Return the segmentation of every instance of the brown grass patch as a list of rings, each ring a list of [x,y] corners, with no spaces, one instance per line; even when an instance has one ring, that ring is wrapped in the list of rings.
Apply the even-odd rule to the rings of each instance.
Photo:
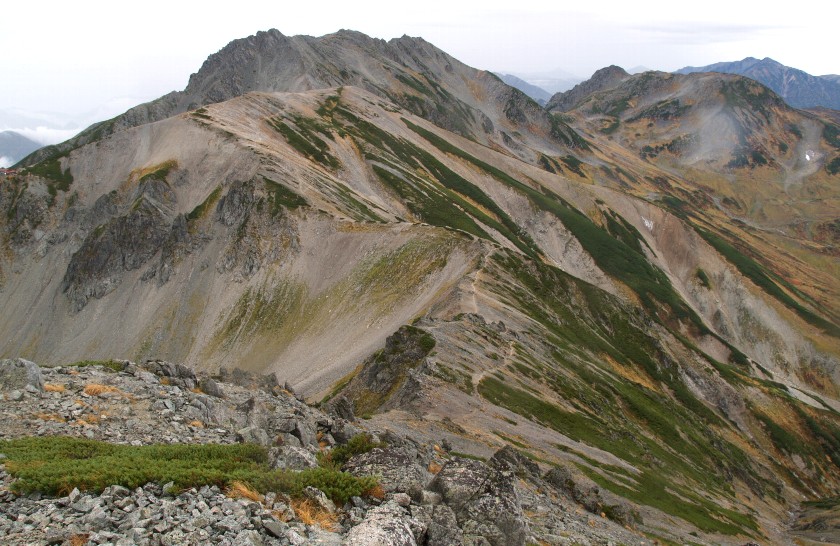
[[[439,473],[442,468],[443,467],[439,464],[435,462],[431,462],[428,467],[428,471],[433,474],[435,474]]]
[[[338,518],[337,514],[328,512],[320,508],[310,500],[306,499],[300,500],[295,499],[290,503],[298,519],[306,525],[316,525],[328,531],[335,531],[338,529],[337,522]]]
[[[194,420],[189,423],[189,426],[196,428],[204,428],[205,426],[203,422],[199,420]]]
[[[79,534],[73,535],[69,537],[69,546],[84,546],[88,542],[90,535],[86,533]]]
[[[244,498],[252,501],[261,503],[264,499],[264,496],[243,482],[237,481],[233,481],[230,486],[226,489],[225,494],[230,498],[238,499],[239,498]]]
[[[47,392],[63,392],[66,390],[64,385],[56,384],[45,384],[44,387],[44,391]]]
[[[93,383],[86,386],[83,392],[89,396],[98,396],[104,393],[115,393],[124,394],[119,389],[113,386]]]
[[[384,500],[385,496],[385,492],[381,485],[377,484],[377,485],[370,489],[364,492],[362,495],[381,500]]]
[[[198,394],[205,394],[203,390],[200,387],[196,386],[189,390],[192,392]]]
[[[38,412],[34,414],[35,418],[46,421],[51,421],[63,423],[67,421],[63,417],[57,414],[53,413]]]

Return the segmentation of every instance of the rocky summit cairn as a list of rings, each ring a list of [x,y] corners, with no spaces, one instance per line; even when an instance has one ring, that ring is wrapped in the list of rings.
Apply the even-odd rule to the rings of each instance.
[[[459,544],[511,546],[540,541],[551,544],[594,541],[601,543],[633,543],[634,533],[604,518],[591,519],[552,479],[542,480],[540,467],[510,447],[499,451],[489,462],[456,456],[437,445],[325,414],[301,401],[271,378],[226,372],[212,378],[166,361],[85,363],[75,366],[40,368],[29,360],[0,360],[1,388],[6,399],[0,412],[0,502],[0,536],[4,545],[61,544],[155,545],[202,544],[257,546],[314,544],[368,546],[441,546]],[[272,490],[259,494],[240,485],[196,484],[182,489],[172,483],[151,482],[129,487],[116,483],[102,483],[100,488],[70,481],[70,489],[50,493],[30,486],[17,471],[15,442],[69,438],[100,441],[107,449],[131,449],[145,446],[230,445],[246,440],[266,443],[267,467],[290,471],[324,472],[339,465],[350,476],[378,476],[380,491],[338,502],[328,486],[306,486],[295,495]],[[214,396],[201,390],[212,381]],[[77,454],[77,469],[86,457]]]

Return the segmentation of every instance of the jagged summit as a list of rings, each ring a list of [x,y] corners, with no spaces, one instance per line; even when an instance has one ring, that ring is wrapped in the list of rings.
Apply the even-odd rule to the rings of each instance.
[[[37,161],[56,150],[65,151],[120,130],[155,121],[252,92],[298,92],[347,86],[355,86],[386,99],[446,129],[515,154],[523,147],[542,149],[547,147],[542,141],[551,140],[573,144],[577,138],[573,131],[547,114],[539,105],[519,90],[509,86],[492,73],[467,66],[421,38],[404,36],[387,41],[370,37],[360,32],[345,30],[319,37],[301,36],[288,37],[274,29],[232,42],[208,58],[197,72],[192,75],[186,88],[134,108],[112,120],[92,127],[70,141],[34,156],[30,161]],[[521,131],[522,126],[529,126],[529,131]]]

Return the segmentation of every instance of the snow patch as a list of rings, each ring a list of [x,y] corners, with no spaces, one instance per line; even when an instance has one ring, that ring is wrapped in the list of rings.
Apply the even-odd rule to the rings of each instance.
[[[654,227],[654,223],[653,221],[642,216],[642,219],[646,228],[650,231],[652,232]]]

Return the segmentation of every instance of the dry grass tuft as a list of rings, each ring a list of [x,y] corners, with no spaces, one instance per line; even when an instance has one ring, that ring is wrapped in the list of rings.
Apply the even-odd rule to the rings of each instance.
[[[60,393],[65,391],[65,387],[64,385],[56,384],[45,384],[44,387],[44,391],[47,392],[56,392]]]
[[[364,495],[369,497],[374,498],[381,500],[384,500],[385,496],[385,492],[381,485],[377,484],[377,485],[370,489],[364,492]]]
[[[192,392],[198,394],[205,394],[203,390],[200,387],[196,386],[189,390]]]
[[[230,486],[226,489],[225,493],[228,497],[236,499],[243,498],[256,502],[261,502],[264,500],[264,496],[243,482],[237,481],[233,481]]]
[[[93,383],[88,385],[84,389],[84,393],[90,396],[98,396],[104,393],[123,393],[118,388],[108,385],[107,385]]]
[[[316,525],[328,531],[336,531],[338,528],[337,524],[338,518],[337,514],[328,512],[320,508],[307,498],[303,500],[292,500],[291,505],[298,519],[306,525]]]
[[[428,467],[428,471],[432,474],[436,474],[439,473],[442,468],[443,467],[439,464],[435,462],[431,462]]]
[[[189,423],[189,426],[196,428],[204,428],[205,426],[203,422],[199,420],[194,420]]]
[[[69,546],[84,546],[88,542],[90,535],[86,533],[82,533],[80,534],[76,534],[69,537]]]
[[[57,414],[53,413],[38,412],[34,414],[35,418],[46,421],[53,421],[63,423],[67,421],[61,416]]]

